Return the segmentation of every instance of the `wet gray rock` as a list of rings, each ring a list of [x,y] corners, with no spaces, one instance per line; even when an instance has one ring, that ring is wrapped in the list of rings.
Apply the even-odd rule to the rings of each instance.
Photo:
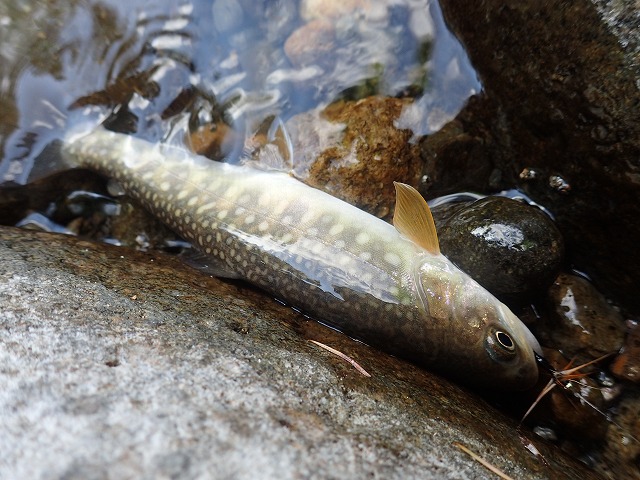
[[[587,469],[541,441],[533,440],[550,466],[546,466],[522,445],[514,421],[492,408],[473,394],[429,373],[363,345],[303,317],[246,286],[216,280],[185,267],[173,258],[91,243],[70,237],[0,228],[0,383],[0,452],[0,478],[156,478],[163,477],[266,478],[488,478],[486,468],[457,449],[452,442],[460,442],[515,478],[595,479]],[[341,359],[309,342],[310,338],[332,346],[359,362],[372,376],[366,378]]]
[[[543,292],[555,279],[563,259],[564,247],[562,236],[552,220],[537,208],[503,197],[488,197],[453,210],[438,232],[442,251],[450,259],[495,295],[506,301],[523,301]]]

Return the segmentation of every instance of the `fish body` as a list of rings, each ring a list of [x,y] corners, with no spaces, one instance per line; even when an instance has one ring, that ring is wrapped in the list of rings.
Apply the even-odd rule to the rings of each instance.
[[[537,380],[537,368],[533,352],[540,348],[532,334],[509,309],[442,255],[430,252],[398,232],[393,226],[321,191],[309,187],[282,172],[274,173],[247,167],[214,162],[173,146],[151,143],[133,137],[98,129],[89,134],[69,139],[62,148],[63,158],[73,165],[92,169],[117,180],[128,194],[134,197],[152,213],[217,263],[228,275],[245,279],[316,319],[377,347],[472,384],[510,389],[525,389]]]

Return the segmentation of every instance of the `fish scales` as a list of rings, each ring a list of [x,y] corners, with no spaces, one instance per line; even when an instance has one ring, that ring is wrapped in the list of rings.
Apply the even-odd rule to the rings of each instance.
[[[63,146],[63,154],[76,165],[96,170],[119,181],[125,190],[152,213],[217,262],[230,274],[247,280],[315,318],[369,343],[422,364],[448,370],[452,363],[460,366],[470,364],[465,349],[470,341],[477,342],[478,330],[484,330],[488,314],[487,303],[472,299],[463,311],[470,318],[466,327],[460,328],[455,302],[480,290],[491,296],[468,277],[456,280],[461,273],[442,255],[432,255],[399,234],[393,226],[325,193],[302,184],[288,175],[210,161],[170,145],[154,144],[128,136],[99,129],[90,134],[70,140]]]
[[[417,254],[419,249],[403,238],[399,243],[397,233],[391,225],[376,222],[371,226],[371,216],[318,190],[312,189],[284,174],[234,166],[195,157],[171,146],[155,145],[150,151],[148,142],[129,137],[117,143],[118,135],[107,131],[100,131],[69,144],[64,150],[79,165],[94,169],[119,181],[125,190],[155,215],[205,253],[220,260],[229,272],[248,280],[288,303],[312,315],[320,314],[322,320],[350,334],[377,344],[375,337],[384,338],[386,342],[403,332],[412,336],[419,334],[416,306],[409,271],[411,258],[407,254]],[[439,341],[431,331],[423,342],[434,343],[427,353],[429,357],[437,357]],[[409,353],[404,339],[395,341]]]

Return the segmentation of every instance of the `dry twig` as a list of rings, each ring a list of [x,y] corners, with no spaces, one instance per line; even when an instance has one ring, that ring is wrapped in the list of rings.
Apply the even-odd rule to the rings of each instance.
[[[503,472],[463,445],[458,442],[454,442],[453,445],[457,447],[461,450],[466,453],[486,468],[494,473],[504,480],[515,480]]]
[[[355,369],[363,375],[367,377],[371,377],[371,375],[353,359],[341,352],[320,342],[313,340],[309,340],[309,341],[330,352],[351,364]]]

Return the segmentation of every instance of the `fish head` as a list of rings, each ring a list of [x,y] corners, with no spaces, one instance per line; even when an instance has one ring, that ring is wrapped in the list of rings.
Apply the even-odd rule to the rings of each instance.
[[[535,357],[536,352],[541,355],[541,349],[537,340],[528,328],[509,308],[493,297],[491,302],[486,308],[482,318],[488,319],[485,325],[483,334],[476,345],[477,350],[483,350],[481,357],[486,366],[484,373],[487,383],[495,387],[517,390],[524,390],[535,385],[538,379],[538,364]]]
[[[438,369],[463,382],[483,388],[495,388],[507,390],[524,390],[533,386],[538,378],[538,368],[534,353],[541,353],[539,344],[531,332],[511,310],[470,277],[440,255],[440,262],[424,262],[419,269],[417,282],[420,301],[427,313],[428,319],[443,348],[439,354],[436,363]]]

